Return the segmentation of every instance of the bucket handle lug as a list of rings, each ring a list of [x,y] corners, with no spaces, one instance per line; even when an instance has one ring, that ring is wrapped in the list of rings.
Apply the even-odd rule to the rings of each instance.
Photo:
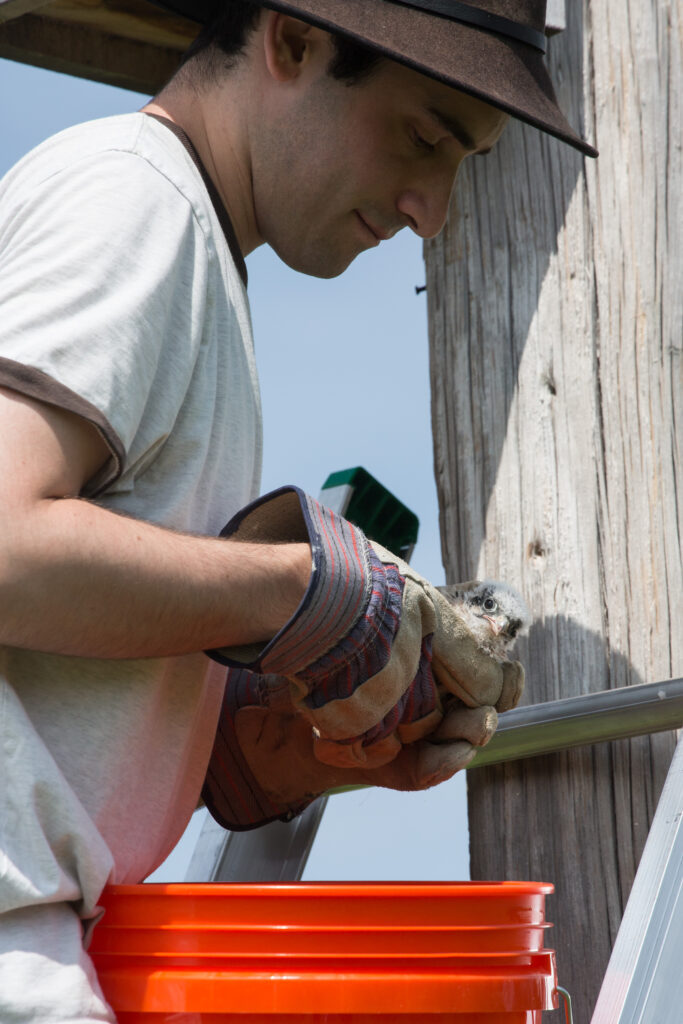
[[[574,1024],[571,999],[569,992],[561,986],[556,986],[556,990],[562,997],[565,1013],[565,1018],[566,1024]]]

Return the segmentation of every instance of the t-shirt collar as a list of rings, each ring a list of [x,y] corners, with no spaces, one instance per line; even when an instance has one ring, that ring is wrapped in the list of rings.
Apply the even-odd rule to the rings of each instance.
[[[237,239],[233,225],[227,210],[195,147],[185,131],[178,125],[169,119],[157,114],[145,111],[143,112],[168,128],[175,135],[188,151],[199,171],[206,187],[225,236],[237,269],[246,288],[248,281],[248,276],[246,264]]]

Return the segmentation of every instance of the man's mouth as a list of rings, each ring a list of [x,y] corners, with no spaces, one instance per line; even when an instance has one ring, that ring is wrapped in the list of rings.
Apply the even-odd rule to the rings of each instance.
[[[370,221],[362,214],[358,211],[356,211],[358,217],[368,232],[375,240],[375,244],[379,244],[381,241],[385,241],[392,237],[393,233],[392,231],[388,231],[379,227]]]

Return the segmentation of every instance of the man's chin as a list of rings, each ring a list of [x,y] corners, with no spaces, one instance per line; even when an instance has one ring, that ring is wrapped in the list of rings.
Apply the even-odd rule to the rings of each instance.
[[[299,273],[322,279],[332,279],[342,274],[363,250],[343,254],[330,252],[320,253],[303,252],[294,253],[285,251],[272,246],[279,258],[289,267]]]

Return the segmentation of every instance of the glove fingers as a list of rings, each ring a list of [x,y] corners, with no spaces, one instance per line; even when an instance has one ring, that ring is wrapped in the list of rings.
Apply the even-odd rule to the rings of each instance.
[[[314,733],[313,752],[316,759],[323,764],[339,768],[374,768],[383,766],[393,760],[401,750],[401,743],[395,733],[385,737],[370,745],[364,746],[361,738],[352,743],[340,743],[320,737]]]
[[[514,708],[519,702],[523,693],[525,682],[525,673],[522,664],[518,662],[506,662],[502,664],[503,674],[503,683],[500,697],[495,705],[500,713]]]
[[[490,740],[496,729],[498,720],[498,716],[495,707],[485,706],[477,708],[470,708],[456,704],[448,710],[443,721],[432,735],[435,742],[439,743],[457,740],[466,740],[471,744],[478,747],[483,746]]]
[[[454,629],[450,634],[435,636],[433,643],[433,668],[435,676],[443,687],[470,707],[485,705],[497,707],[504,685],[503,665],[482,649],[473,637],[463,631],[458,633]]]
[[[453,743],[433,744],[425,740],[403,747],[394,760],[385,766],[372,770],[365,770],[359,780],[368,784],[404,791],[423,790],[446,780],[469,763],[476,753],[476,748],[466,741],[461,740]]]
[[[425,789],[445,781],[450,778],[458,771],[463,769],[475,756],[476,748],[464,740],[440,745],[426,742],[419,744],[419,748],[417,771],[419,786],[415,788]]]

